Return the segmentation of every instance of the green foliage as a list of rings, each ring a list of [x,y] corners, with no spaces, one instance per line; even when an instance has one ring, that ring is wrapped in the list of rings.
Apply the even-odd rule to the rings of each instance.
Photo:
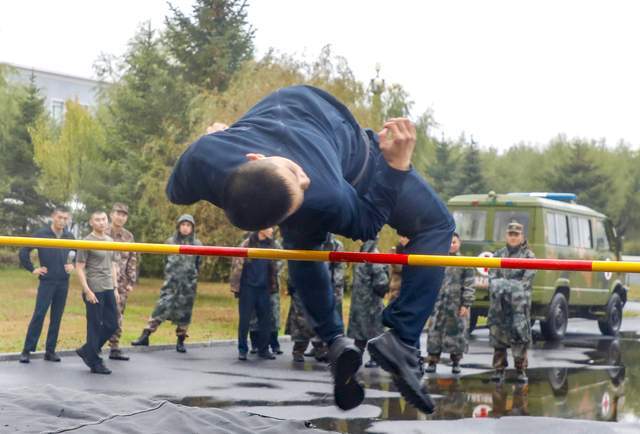
[[[252,58],[254,30],[247,21],[247,2],[243,0],[197,0],[193,8],[193,17],[185,16],[176,6],[170,5],[172,16],[166,18],[166,28],[165,36],[170,53],[179,63],[181,72],[187,82],[206,90],[225,90],[234,75],[240,68],[242,63]]]
[[[455,191],[451,194],[460,194],[483,193],[487,191],[482,168],[480,161],[481,161],[480,152],[479,148],[472,142],[471,144],[467,145],[464,151],[463,158],[457,176],[458,180]]]
[[[34,161],[34,147],[28,129],[34,126],[37,120],[44,113],[44,100],[39,94],[33,75],[28,85],[21,88],[19,93],[14,94],[16,106],[13,116],[9,117],[7,128],[0,132],[0,143],[2,168],[6,189],[3,196],[6,200],[0,202],[0,208],[3,229],[9,233],[26,234],[29,230],[31,223],[37,223],[37,217],[46,213],[47,209],[46,199],[39,195],[36,189],[38,181],[38,168]],[[10,111],[11,104],[7,104]]]

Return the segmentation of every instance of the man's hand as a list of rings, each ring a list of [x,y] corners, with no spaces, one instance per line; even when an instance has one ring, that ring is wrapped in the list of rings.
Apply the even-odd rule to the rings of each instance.
[[[416,138],[416,133],[415,126],[409,119],[403,118],[393,118],[384,123],[384,128],[378,133],[380,142],[379,146],[383,156],[389,165],[395,169],[405,171],[410,169],[412,155],[415,148]]]
[[[462,317],[466,317],[470,315],[470,310],[468,307],[462,306],[461,306],[459,310],[459,316]]]
[[[32,274],[39,276],[41,276],[46,275],[48,271],[47,267],[38,267],[40,268],[35,268],[32,272]]]
[[[226,130],[229,127],[226,124],[218,122],[214,122],[213,124],[207,127],[206,132],[207,134],[211,134],[220,131]]]
[[[97,304],[98,302],[98,300],[94,292],[89,289],[85,289],[84,291],[85,297],[88,302],[92,304]]]
[[[133,291],[133,286],[131,285],[126,285],[126,287],[125,288],[127,292],[129,292]]]
[[[74,265],[70,263],[66,264],[64,266],[65,271],[69,274],[74,270]]]

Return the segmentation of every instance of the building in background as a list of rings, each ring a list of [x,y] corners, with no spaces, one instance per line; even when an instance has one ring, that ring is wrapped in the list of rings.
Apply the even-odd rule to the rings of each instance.
[[[45,106],[54,120],[60,121],[64,118],[65,104],[66,100],[76,100],[82,105],[88,108],[94,108],[97,104],[97,97],[101,88],[107,85],[106,83],[86,78],[60,73],[22,66],[4,62],[0,62],[0,66],[7,68],[7,80],[19,83],[28,84],[33,73],[36,86],[40,89],[40,93],[45,99]]]

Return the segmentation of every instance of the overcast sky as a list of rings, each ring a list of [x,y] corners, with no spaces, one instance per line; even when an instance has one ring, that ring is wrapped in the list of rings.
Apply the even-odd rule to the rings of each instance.
[[[460,1],[252,0],[249,9],[249,20],[256,29],[255,43],[260,56],[271,46],[282,52],[314,58],[324,44],[332,44],[335,53],[346,57],[359,80],[368,81],[375,73],[375,63],[382,63],[381,75],[388,81],[400,83],[409,91],[415,103],[414,117],[430,107],[446,136],[455,138],[463,131],[483,146],[493,146],[503,149],[517,142],[545,143],[558,133],[595,139],[604,138],[612,145],[623,139],[637,146],[640,142],[640,126],[638,108],[640,101],[640,3],[632,0],[582,1],[559,0],[513,1]],[[93,76],[92,64],[100,52],[122,54],[139,23],[149,19],[158,29],[168,9],[163,0],[62,0],[58,1],[2,0],[0,4],[0,62],[8,62],[82,76]],[[190,11],[192,0],[173,0],[183,11]]]

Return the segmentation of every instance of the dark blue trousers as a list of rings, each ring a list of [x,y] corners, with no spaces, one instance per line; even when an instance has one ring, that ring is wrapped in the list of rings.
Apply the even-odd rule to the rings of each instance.
[[[24,351],[35,351],[40,337],[45,317],[49,308],[51,308],[50,319],[45,348],[47,352],[55,352],[61,321],[66,303],[69,285],[68,280],[51,281],[41,280],[37,292],[36,302],[33,315],[29,324],[24,346]]]
[[[455,224],[445,205],[429,185],[415,170],[411,169],[388,222],[391,227],[411,240],[405,249],[406,253],[416,253],[448,255]],[[433,309],[444,275],[444,267],[419,267],[403,266],[401,293],[383,312],[383,324],[390,328],[407,344],[417,346],[422,331],[428,317]],[[331,343],[336,336],[344,333],[343,323],[335,307],[335,301],[326,265],[318,262],[289,261],[289,272],[296,288],[299,292],[316,333],[326,342]],[[285,242],[285,248],[313,248],[320,251],[320,246],[296,246]]]
[[[87,339],[85,345],[81,348],[88,360],[91,366],[95,366],[97,362],[101,362],[100,352],[102,347],[115,332],[118,327],[118,311],[113,289],[95,293],[98,303],[94,304],[88,302],[83,295],[83,299],[86,307],[87,329]]]
[[[263,353],[268,351],[269,341],[271,330],[271,308],[270,293],[266,287],[257,288],[248,285],[241,287],[239,295],[239,315],[238,338],[238,349],[240,353],[248,353],[248,347],[247,338],[250,328],[250,323],[254,310],[257,317],[259,330],[256,332],[258,352]]]

